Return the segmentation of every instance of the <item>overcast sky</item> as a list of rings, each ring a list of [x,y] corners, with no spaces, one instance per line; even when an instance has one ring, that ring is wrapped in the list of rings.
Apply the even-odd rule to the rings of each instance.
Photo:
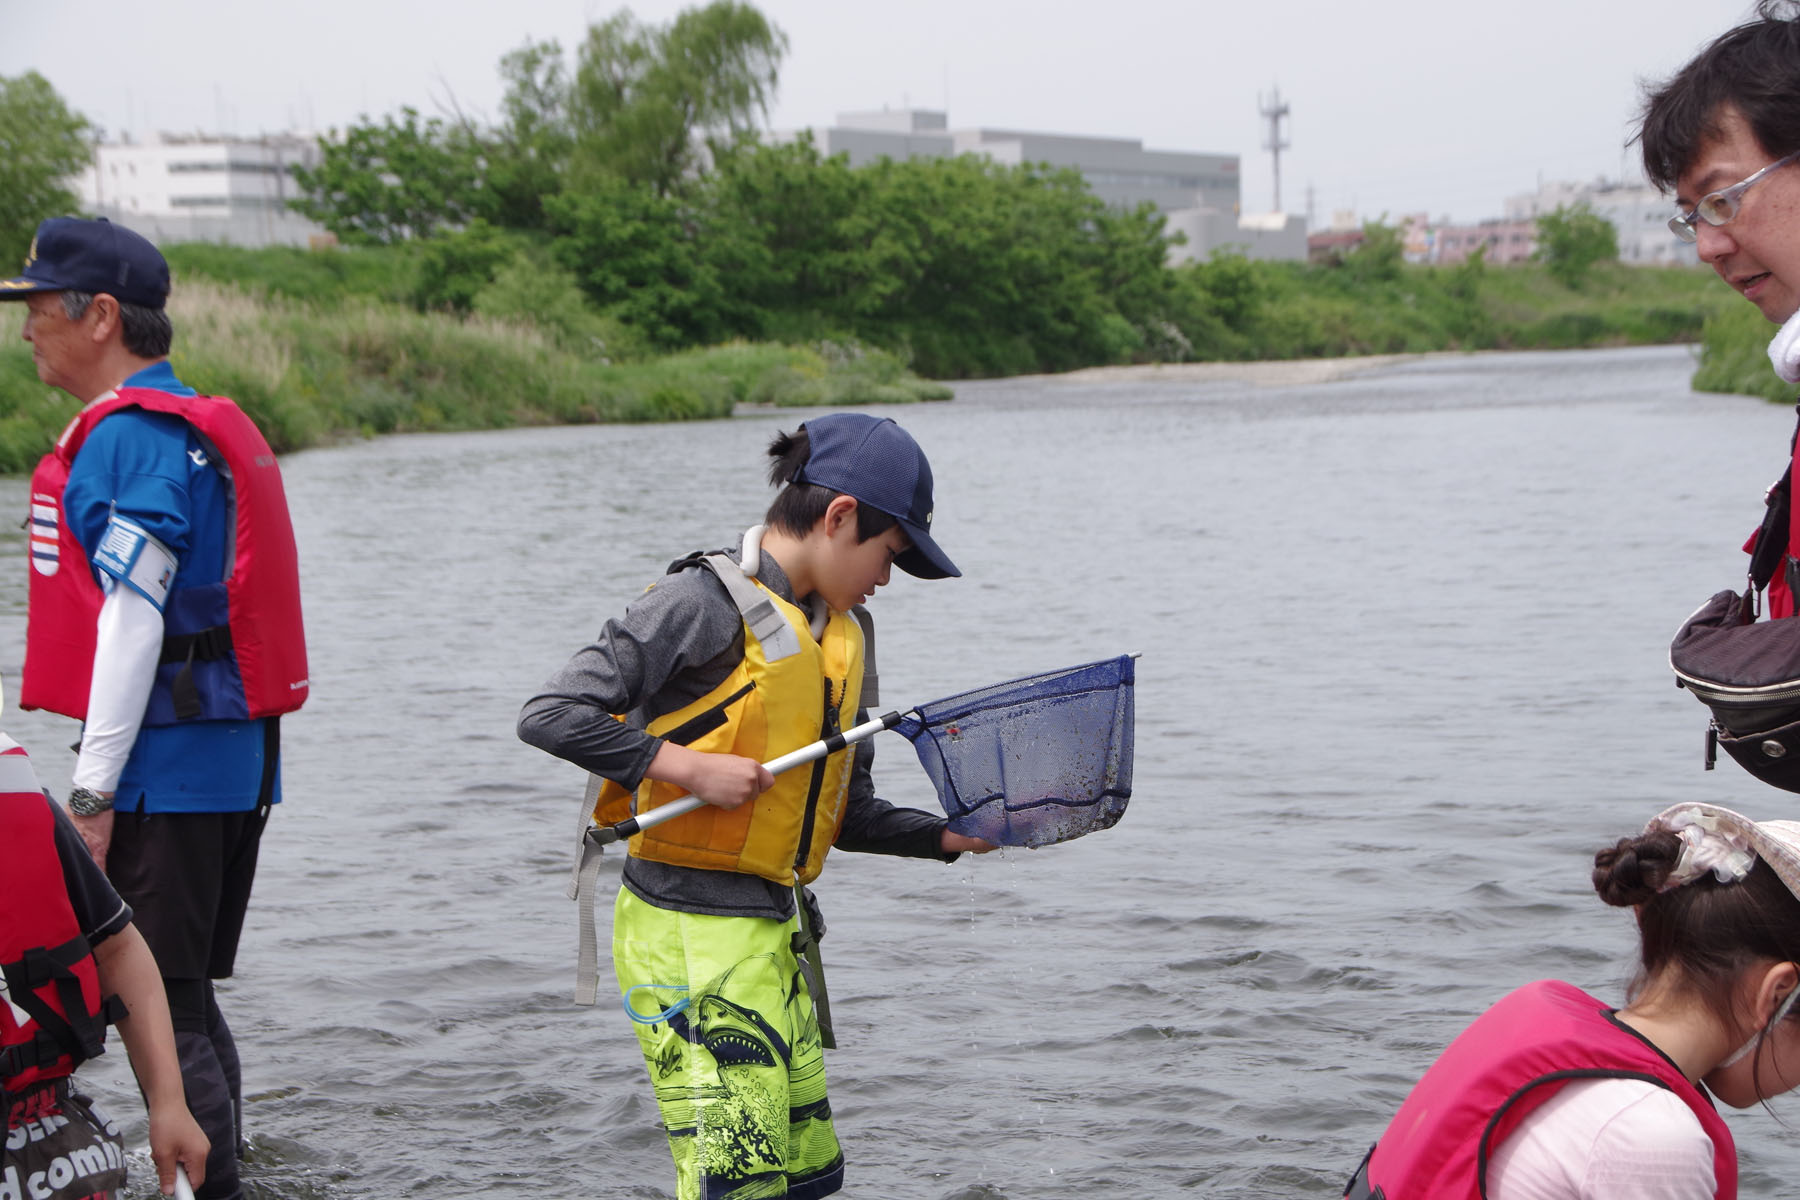
[[[1709,39],[1747,17],[1748,0],[1513,0],[1508,4],[1469,4],[1448,0],[1302,0],[1261,4],[1212,0],[1111,0],[1076,5],[1015,0],[767,0],[759,6],[790,39],[769,124],[778,129],[829,126],[838,111],[905,107],[947,108],[951,128],[980,126],[1138,138],[1150,149],[1239,154],[1245,212],[1270,209],[1273,183],[1257,101],[1277,86],[1292,110],[1282,162],[1282,208],[1305,213],[1309,187],[1318,223],[1344,208],[1368,217],[1417,211],[1466,221],[1500,214],[1503,199],[1552,179],[1581,180],[1636,171],[1625,150],[1644,80],[1666,78]],[[155,130],[257,133],[309,127],[323,130],[409,103],[428,112],[453,99],[468,112],[498,112],[500,55],[531,39],[557,38],[571,54],[589,24],[617,10],[606,0],[315,0],[303,4],[0,0],[0,76],[39,70],[75,108],[112,134]],[[678,0],[639,0],[630,7],[645,22],[664,22],[685,5]]]

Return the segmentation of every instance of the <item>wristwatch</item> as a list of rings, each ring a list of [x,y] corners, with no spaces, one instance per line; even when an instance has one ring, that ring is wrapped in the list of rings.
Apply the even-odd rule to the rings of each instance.
[[[71,813],[82,816],[94,816],[114,809],[114,799],[86,787],[77,786],[70,789],[68,797],[68,807]]]

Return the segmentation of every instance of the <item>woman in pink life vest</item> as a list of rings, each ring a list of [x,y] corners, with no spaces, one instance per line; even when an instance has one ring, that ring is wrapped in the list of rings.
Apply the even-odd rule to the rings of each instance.
[[[1717,806],[1685,803],[1658,814],[1641,833],[1595,854],[1593,885],[1604,903],[1636,909],[1642,966],[1619,1010],[1566,983],[1540,980],[1505,997],[1454,1040],[1409,1095],[1346,1189],[1346,1200],[1730,1200],[1738,1194],[1736,1149],[1713,1099],[1744,1109],[1800,1084],[1800,821],[1757,822]]]

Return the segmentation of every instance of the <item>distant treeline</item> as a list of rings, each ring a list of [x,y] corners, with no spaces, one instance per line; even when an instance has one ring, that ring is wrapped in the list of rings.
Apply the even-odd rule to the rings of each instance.
[[[899,238],[891,221],[863,213],[880,231],[770,257],[729,251],[739,261],[779,262],[781,281],[757,283],[752,267],[709,267],[632,277],[634,257],[622,252],[603,259],[623,282],[614,303],[601,308],[559,256],[567,247],[482,225],[420,241],[322,251],[183,245],[169,251],[179,277],[207,278],[299,302],[330,304],[348,294],[407,307],[531,324],[568,352],[627,362],[736,339],[804,345],[823,342],[881,347],[932,378],[969,378],[1122,363],[1278,359],[1454,349],[1556,348],[1698,340],[1706,315],[1735,298],[1708,270],[1597,264],[1571,289],[1538,264],[1492,268],[1475,259],[1451,268],[1407,264],[1386,228],[1343,259],[1327,264],[1259,262],[1228,254],[1173,269],[1163,264],[1160,237],[1143,236],[1134,255],[1122,252],[1117,230],[1136,221],[1100,210],[1101,222],[1064,221],[1062,251],[1051,236],[980,238],[957,214],[952,194],[922,211],[958,236]],[[888,164],[854,171],[832,161],[815,165],[821,175],[873,188],[900,175],[925,184],[962,174],[992,184],[989,212],[1006,211],[1000,195],[1013,171],[972,160]],[[868,255],[896,261],[901,240],[915,247],[906,273],[882,275],[853,267]],[[727,255],[729,238],[687,242],[683,254]],[[1088,193],[1071,189],[1060,197],[1078,206]],[[828,275],[840,305],[824,303]],[[793,160],[800,152],[778,148],[767,153]]]
[[[729,341],[852,342],[885,348],[931,378],[993,376],[1127,362],[1273,358],[1453,348],[1538,347],[1696,338],[1708,287],[1701,272],[1646,271],[1620,275],[1602,260],[1617,254],[1610,226],[1586,213],[1563,220],[1541,267],[1487,271],[1479,261],[1444,270],[1405,265],[1398,231],[1376,223],[1361,246],[1329,265],[1251,263],[1230,254],[1170,269],[1162,217],[1152,206],[1109,210],[1075,170],[1001,165],[979,156],[887,161],[853,170],[844,157],[822,158],[809,138],[771,146],[756,131],[777,82],[786,37],[751,5],[718,0],[651,27],[623,12],[593,26],[571,56],[554,42],[528,44],[499,60],[505,95],[498,121],[423,116],[410,107],[324,138],[320,166],[300,173],[301,210],[373,256],[343,269],[390,299],[428,310],[517,313],[522,301],[563,336],[603,342],[617,356],[662,352]]]

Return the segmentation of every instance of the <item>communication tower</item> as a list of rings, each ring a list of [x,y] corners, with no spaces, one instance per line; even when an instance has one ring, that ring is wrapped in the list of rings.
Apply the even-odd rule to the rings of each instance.
[[[1272,90],[1272,98],[1265,102],[1259,92],[1259,112],[1268,123],[1268,132],[1262,148],[1270,151],[1272,155],[1274,188],[1272,211],[1282,212],[1280,186],[1280,153],[1291,144],[1282,137],[1281,121],[1289,115],[1289,106],[1280,99],[1278,86]]]

